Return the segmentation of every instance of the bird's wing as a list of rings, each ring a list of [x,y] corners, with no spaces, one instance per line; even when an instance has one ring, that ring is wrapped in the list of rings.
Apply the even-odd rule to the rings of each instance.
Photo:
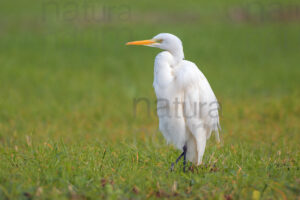
[[[206,131],[206,137],[208,140],[213,130],[215,133],[216,139],[218,142],[220,141],[219,136],[219,111],[218,113],[219,106],[218,102],[213,92],[209,83],[204,75],[198,68],[194,63],[187,61],[183,61],[176,71],[175,77],[176,77],[175,81],[178,87],[183,91],[184,97],[184,114],[187,125],[190,131],[195,135],[195,127],[203,126]]]

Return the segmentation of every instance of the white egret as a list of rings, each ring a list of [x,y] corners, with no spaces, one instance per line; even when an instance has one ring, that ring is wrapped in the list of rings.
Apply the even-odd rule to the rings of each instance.
[[[182,43],[180,39],[174,35],[167,33],[161,33],[149,40],[134,41],[126,43],[126,45],[142,45],[152,47],[156,47],[165,50],[156,56],[154,66],[154,82],[153,84],[157,98],[157,112],[159,119],[159,127],[167,142],[172,144],[184,152],[177,158],[176,163],[184,156],[183,169],[185,172],[186,159],[197,165],[201,164],[205,149],[206,141],[210,137],[212,132],[215,132],[216,139],[219,143],[219,115],[218,111],[219,105],[209,83],[204,75],[193,62],[184,60],[184,55]],[[173,171],[174,165],[172,162],[171,168]]]

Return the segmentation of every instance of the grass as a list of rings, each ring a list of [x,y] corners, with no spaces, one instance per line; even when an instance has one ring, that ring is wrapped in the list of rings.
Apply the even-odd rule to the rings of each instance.
[[[300,123],[299,88],[300,62],[299,13],[296,8],[300,7],[296,1],[278,1],[279,9],[275,11],[273,2],[208,1],[200,3],[186,0],[183,6],[169,1],[147,4],[141,1],[132,1],[125,4],[119,1],[101,2],[90,2],[100,13],[104,13],[103,9],[112,8],[108,15],[94,19],[85,19],[83,1],[72,1],[74,7],[70,7],[70,1],[66,1],[20,2],[18,7],[8,1],[1,3],[0,14],[0,122],[0,199],[140,199],[151,198],[226,199],[300,199],[300,176],[299,129]],[[203,165],[184,174],[179,164],[173,173],[169,171],[170,163],[175,160],[180,152],[167,145],[158,129],[158,120],[155,114],[155,96],[152,86],[154,56],[160,51],[152,48],[125,47],[125,41],[150,38],[160,32],[170,32],[179,36],[183,41],[186,58],[195,62],[207,77],[222,105],[222,143],[217,146],[213,139],[208,142]],[[148,116],[146,106],[139,104],[136,115],[133,111],[133,99],[143,97],[149,99],[150,111]]]

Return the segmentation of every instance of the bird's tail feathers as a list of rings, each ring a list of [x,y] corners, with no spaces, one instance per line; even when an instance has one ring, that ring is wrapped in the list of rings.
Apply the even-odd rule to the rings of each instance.
[[[214,131],[215,135],[216,142],[219,143],[220,143],[220,140],[219,131],[221,131],[221,127],[219,123],[218,122],[217,126]]]

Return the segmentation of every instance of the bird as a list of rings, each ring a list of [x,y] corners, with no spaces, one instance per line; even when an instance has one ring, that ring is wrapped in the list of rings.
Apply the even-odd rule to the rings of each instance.
[[[157,100],[157,113],[159,120],[159,128],[168,144],[172,144],[178,149],[182,151],[179,157],[171,165],[172,172],[175,166],[183,156],[183,171],[185,171],[187,161],[189,161],[197,166],[202,164],[202,160],[205,150],[206,142],[214,131],[217,143],[220,142],[219,132],[221,129],[219,119],[219,104],[215,95],[208,81],[204,75],[199,69],[195,63],[185,60],[182,42],[177,36],[169,33],[160,33],[151,39],[128,42],[125,45],[140,45],[158,48],[164,50],[155,57],[154,66],[154,78],[153,85]]]

